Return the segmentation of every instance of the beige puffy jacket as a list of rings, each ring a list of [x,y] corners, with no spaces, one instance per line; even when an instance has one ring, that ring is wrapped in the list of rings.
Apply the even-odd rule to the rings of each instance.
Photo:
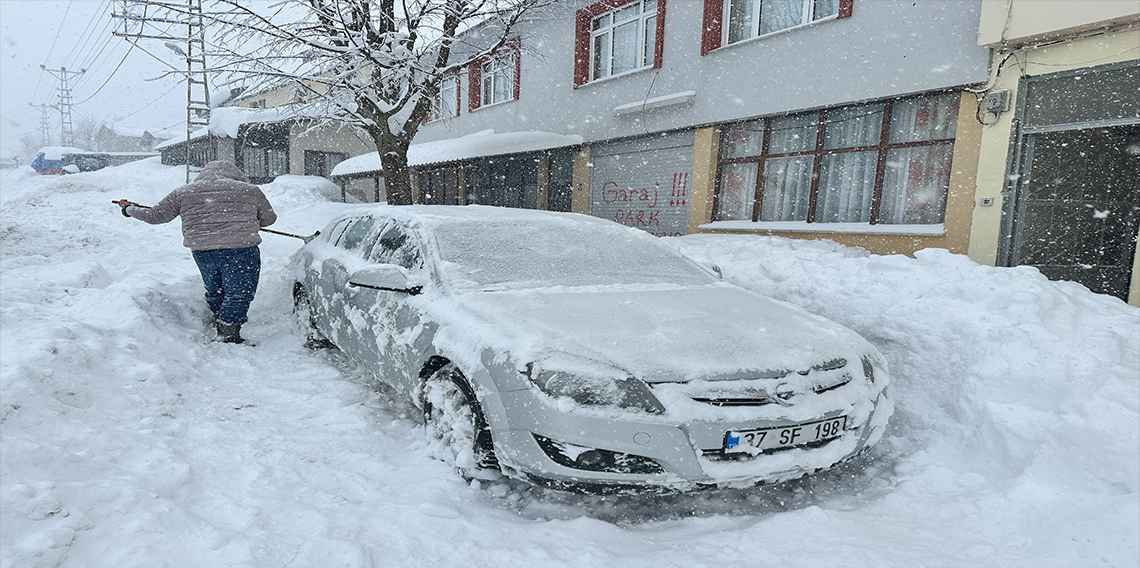
[[[181,215],[183,244],[194,251],[243,248],[261,244],[259,229],[275,223],[276,215],[267,199],[258,186],[250,183],[248,177],[233,163],[225,161],[214,161],[207,164],[193,182],[177,188],[152,207],[127,206],[124,210],[126,214],[152,224],[166,223]]]

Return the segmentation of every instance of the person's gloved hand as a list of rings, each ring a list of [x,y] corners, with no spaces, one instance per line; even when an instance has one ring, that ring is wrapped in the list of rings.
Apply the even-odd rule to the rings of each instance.
[[[138,206],[140,205],[132,201],[125,199],[121,199],[113,202],[121,207],[121,212],[123,216],[128,217],[130,216],[125,209],[129,206]]]

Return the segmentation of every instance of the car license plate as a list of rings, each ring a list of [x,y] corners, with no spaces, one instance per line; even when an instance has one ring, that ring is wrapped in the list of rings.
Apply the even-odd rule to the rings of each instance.
[[[771,428],[750,430],[730,431],[726,433],[724,448],[726,453],[746,452],[750,453],[765,452],[818,444],[840,437],[845,429],[847,416],[840,416],[835,418],[800,424]]]

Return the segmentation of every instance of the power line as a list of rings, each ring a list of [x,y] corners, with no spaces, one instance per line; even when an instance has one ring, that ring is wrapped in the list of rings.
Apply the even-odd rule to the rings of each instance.
[[[82,32],[79,37],[79,41],[74,44],[71,51],[65,59],[68,65],[77,62],[73,59],[77,51],[81,53],[85,53],[85,49],[87,45],[95,35],[94,31],[97,26],[98,19],[102,10],[99,10],[94,13]],[[85,64],[80,67],[88,67]]]
[[[88,102],[98,94],[109,82],[116,74],[128,57],[133,49],[134,44],[131,44],[131,48],[129,48],[119,63],[103,83],[90,96],[76,104],[82,104]]]

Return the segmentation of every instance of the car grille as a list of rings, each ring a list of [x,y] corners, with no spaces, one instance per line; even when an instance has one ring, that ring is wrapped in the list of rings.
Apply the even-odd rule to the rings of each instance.
[[[781,371],[761,373],[751,377],[713,380],[702,380],[679,384],[670,384],[667,388],[677,389],[696,402],[721,407],[753,407],[777,404],[786,406],[793,404],[796,397],[809,393],[819,394],[840,388],[852,380],[852,375],[844,370],[847,365],[846,359],[836,359],[812,367],[804,371]]]

